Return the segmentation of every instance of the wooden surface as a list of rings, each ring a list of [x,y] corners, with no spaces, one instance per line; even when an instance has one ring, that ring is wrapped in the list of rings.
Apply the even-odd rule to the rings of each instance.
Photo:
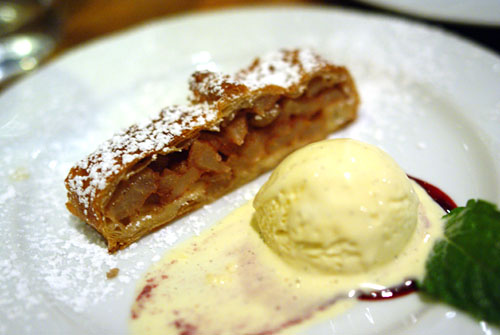
[[[83,42],[131,27],[138,24],[155,18],[172,16],[178,14],[245,5],[285,4],[316,4],[322,2],[315,0],[262,0],[258,1],[238,0],[61,0],[60,4],[63,8],[64,17],[61,28],[61,39],[55,54],[59,54]]]

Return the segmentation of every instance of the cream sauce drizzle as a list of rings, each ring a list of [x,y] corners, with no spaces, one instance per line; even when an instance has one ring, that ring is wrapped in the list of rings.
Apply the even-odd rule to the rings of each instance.
[[[267,247],[251,225],[253,210],[251,201],[237,209],[220,222],[200,235],[185,242],[169,252],[157,263],[152,266],[139,284],[135,301],[133,305],[130,326],[132,334],[180,334],[184,335],[205,334],[288,334],[305,321],[314,322],[341,313],[355,302],[355,292],[381,286],[390,287],[403,283],[408,278],[422,279],[427,256],[435,240],[443,235],[441,218],[444,212],[427,194],[420,186],[412,182],[420,201],[418,224],[414,234],[403,252],[391,262],[364,273],[353,275],[331,275],[305,272],[286,263]]]

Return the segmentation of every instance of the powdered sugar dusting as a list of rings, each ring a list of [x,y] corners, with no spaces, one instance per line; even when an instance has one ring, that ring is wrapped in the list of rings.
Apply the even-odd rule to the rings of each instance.
[[[276,86],[281,87],[287,90],[295,85],[299,84],[304,75],[316,71],[327,63],[309,48],[296,50],[280,50],[269,53],[255,60],[249,67],[231,75],[211,72],[209,71],[200,71],[194,74],[190,81],[190,87],[194,94],[191,100],[196,101],[203,101],[208,100],[213,102],[222,97],[227,96],[233,98],[250,91],[257,90],[270,86]]]
[[[146,237],[142,241],[112,255],[108,254],[105,241],[96,231],[67,212],[65,207],[66,197],[63,181],[70,166],[73,152],[80,154],[86,150],[98,131],[93,127],[80,128],[81,122],[69,111],[64,119],[53,112],[46,115],[58,119],[60,132],[53,132],[49,121],[46,127],[37,128],[35,121],[29,117],[24,121],[34,130],[20,142],[15,136],[0,145],[0,161],[3,167],[12,167],[0,170],[0,232],[4,242],[0,251],[0,310],[5,311],[0,317],[0,333],[37,333],[49,316],[51,322],[57,323],[61,333],[71,333],[71,327],[66,318],[88,320],[80,326],[83,333],[92,333],[92,329],[107,329],[108,323],[100,324],[96,315],[106,315],[110,304],[115,306],[112,324],[126,325],[130,295],[134,293],[134,283],[151,262],[159,258],[165,249],[193,234],[199,234],[202,229],[222,218],[230,209],[241,204],[253,195],[258,187],[249,186],[172,224],[168,228]],[[187,129],[211,124],[217,117],[216,111],[204,103],[196,106],[167,108],[155,119],[145,124],[133,126],[119,133],[101,145],[90,157],[77,163],[77,168],[90,171],[72,179],[70,187],[76,191],[82,203],[88,205],[98,190],[103,189],[107,178],[116,174],[119,164],[131,164],[153,152],[166,152],[171,149],[170,144]],[[116,120],[99,114],[101,131],[113,126]],[[81,115],[87,123],[96,116],[94,110],[81,107]],[[106,274],[111,268],[120,268],[117,279],[107,280]],[[25,171],[23,178],[11,178],[17,171]],[[72,101],[75,105],[86,97],[75,96]],[[66,103],[57,108],[62,111],[71,107]]]
[[[244,70],[236,74],[235,78],[246,86],[252,89],[258,89],[270,85],[285,87],[289,87],[298,83],[304,74],[315,70],[325,64],[311,49],[302,49],[291,52],[283,50],[276,52],[270,53],[262,57],[252,66],[248,70]]]
[[[100,235],[89,226],[69,214],[64,206],[66,196],[62,182],[68,169],[64,159],[67,148],[49,145],[32,162],[27,158],[38,149],[36,139],[22,144],[30,150],[20,155],[15,146],[3,149],[2,163],[8,160],[16,167],[28,162],[37,169],[36,177],[20,181],[7,178],[12,170],[0,171],[0,194],[4,201],[0,206],[0,233],[4,242],[1,249],[0,268],[0,310],[2,310],[0,334],[22,333],[27,334],[38,334],[40,329],[36,324],[43,324],[48,316],[55,322],[61,318],[93,319],[90,315],[106,313],[110,303],[121,308],[114,308],[114,321],[120,319],[124,326],[128,315],[129,299],[142,272],[170,246],[202,230],[221,219],[230,209],[242,204],[250,197],[248,192],[256,193],[258,186],[242,189],[212,205],[207,206],[148,237],[113,255],[108,254],[106,244]],[[108,325],[88,321],[80,326],[83,333],[92,333],[97,329],[107,329]],[[119,275],[114,279],[107,279],[106,274],[111,268],[120,268]],[[66,321],[61,321],[61,333],[72,333],[65,329]],[[18,212],[18,208],[30,209]],[[57,164],[48,164],[55,159]]]
[[[178,106],[168,107],[161,111],[158,117],[142,126],[134,125],[122,132],[115,135],[103,144],[93,153],[89,157],[82,160],[76,164],[75,168],[83,170],[84,174],[76,174],[68,179],[68,185],[71,191],[77,194],[79,202],[84,205],[85,210],[88,210],[98,190],[104,189],[108,179],[122,171],[124,166],[140,160],[154,153],[167,153],[176,149],[172,145],[173,141],[181,136],[185,132],[197,127],[204,126],[213,122],[217,119],[217,111],[206,104],[200,104],[195,106]]]
[[[195,76],[190,77],[189,84],[192,90],[199,92],[204,95],[211,96],[221,97],[225,93],[224,89],[224,85],[238,85],[239,83],[233,76],[226,74],[216,72],[204,71],[198,71],[197,74],[204,79],[196,81]]]

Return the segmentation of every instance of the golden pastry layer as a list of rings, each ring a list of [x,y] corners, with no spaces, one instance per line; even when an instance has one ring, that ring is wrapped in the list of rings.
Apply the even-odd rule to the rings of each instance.
[[[148,233],[188,212],[212,201],[274,167],[290,152],[309,143],[325,138],[328,134],[355,119],[359,98],[352,78],[345,68],[330,64],[309,50],[278,51],[254,61],[249,67],[231,75],[223,75],[211,72],[195,72],[190,81],[191,105],[167,107],[147,125],[140,127],[135,125],[104,143],[92,154],[75,165],[66,179],[69,200],[67,206],[71,213],[84,220],[102,234],[107,241],[109,252],[124,248]]]

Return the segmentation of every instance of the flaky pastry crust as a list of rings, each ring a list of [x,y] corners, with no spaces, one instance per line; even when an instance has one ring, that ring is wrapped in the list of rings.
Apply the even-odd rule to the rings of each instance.
[[[65,182],[68,193],[67,209],[95,228],[107,240],[109,253],[124,248],[150,232],[195,209],[212,201],[274,167],[290,152],[304,145],[324,138],[330,133],[355,119],[359,98],[353,79],[344,67],[332,65],[309,50],[282,50],[257,59],[248,67],[230,76],[206,71],[194,73],[190,81],[191,105],[167,107],[148,124],[142,126],[134,125],[105,142],[93,153],[76,164],[70,171]]]

